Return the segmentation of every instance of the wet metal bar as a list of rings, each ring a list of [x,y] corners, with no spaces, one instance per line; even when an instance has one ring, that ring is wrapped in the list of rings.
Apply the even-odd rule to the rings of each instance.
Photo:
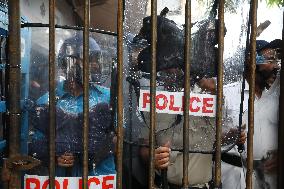
[[[149,189],[152,189],[154,186],[154,164],[155,140],[156,120],[156,103],[155,99],[156,93],[156,59],[157,53],[156,49],[157,45],[157,0],[151,0],[151,52],[151,68],[150,89],[150,104],[151,102],[150,111],[150,124],[149,143],[150,147],[149,151],[150,157],[149,163],[150,161],[149,172]]]
[[[188,188],[189,184],[188,171],[189,153],[189,109],[190,89],[190,60],[191,54],[190,56],[191,42],[191,0],[187,0],[186,2],[185,9],[185,47],[184,51],[185,57],[185,68],[184,89],[184,97],[185,101],[183,109],[184,109],[184,114],[183,112],[184,117],[183,130],[183,178],[182,182],[183,188]]]
[[[124,0],[118,0],[117,24],[117,31],[118,35],[117,40],[117,61],[118,59],[117,66],[117,125],[117,142],[116,157],[117,181],[117,187],[118,189],[122,189],[122,169],[123,147],[123,4]]]
[[[21,26],[22,28],[29,27],[49,27],[49,24],[37,23],[33,23],[25,22],[27,23],[22,23]],[[81,31],[83,30],[83,27],[78,26],[62,25],[55,24],[55,28],[66,29],[76,30]],[[117,36],[117,34],[113,32],[109,31],[102,30],[98,29],[90,28],[89,29],[90,32],[94,32],[104,34],[115,36]]]
[[[54,189],[55,187],[55,137],[56,133],[55,129],[56,121],[56,117],[55,86],[55,0],[50,0],[49,3],[49,179],[50,177],[49,189]]]
[[[282,28],[282,43],[281,47],[282,47],[281,52],[282,54],[281,59],[281,63],[280,80],[280,90],[279,109],[279,118],[278,137],[278,155],[279,153],[278,160],[278,179],[277,177],[278,184],[277,188],[280,189],[284,188],[284,182],[283,178],[284,174],[284,161],[283,163],[284,155],[284,147],[283,149],[284,143],[284,100],[283,96],[284,92],[284,66],[283,68],[284,62],[284,46],[283,42],[284,36],[284,31]],[[283,24],[284,22],[284,11],[283,13]]]
[[[9,0],[8,2],[9,24],[8,28],[9,32],[8,41],[8,61],[7,70],[8,80],[7,103],[7,124],[9,128],[9,139],[8,143],[9,147],[9,159],[16,157],[20,152],[20,137],[21,119],[20,96],[21,83],[20,82],[21,77],[21,73],[20,44],[21,39],[20,36],[20,1],[16,0]],[[11,171],[9,186],[9,189],[17,189],[21,188],[21,172],[15,169]]]
[[[252,189],[252,185],[253,163],[253,144],[254,122],[254,109],[255,87],[255,70],[256,64],[255,66],[256,58],[256,37],[257,15],[257,0],[252,0],[251,13],[252,18],[251,19],[251,27],[250,48],[250,63],[249,68],[250,72],[249,83],[249,92],[248,119],[247,150],[247,165],[246,184],[246,188],[248,189]]]
[[[88,148],[89,120],[89,36],[90,16],[90,0],[85,0],[84,3],[84,20],[83,41],[83,189],[87,189],[88,187],[87,183],[88,181]]]
[[[223,61],[224,41],[224,0],[220,0],[219,2],[218,15],[218,45],[218,66],[217,87],[217,98],[216,129],[216,141],[215,162],[215,181],[214,179],[215,188],[221,188],[221,144],[222,124],[222,116],[223,86]]]

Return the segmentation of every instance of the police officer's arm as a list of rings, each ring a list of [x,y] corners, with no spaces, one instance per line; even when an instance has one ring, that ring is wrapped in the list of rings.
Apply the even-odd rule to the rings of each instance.
[[[206,91],[214,95],[216,94],[216,82],[215,78],[202,78],[198,83],[199,87],[204,91]],[[227,143],[234,142],[234,141],[238,135],[238,129],[234,128],[232,128],[226,133],[222,133],[222,139],[221,137],[222,144]],[[238,144],[244,144],[246,140],[246,134],[244,130],[242,130],[238,141]],[[230,126],[227,124],[231,124],[233,123],[229,123],[227,118],[226,119],[225,124],[228,128]],[[225,108],[224,106],[223,108]]]

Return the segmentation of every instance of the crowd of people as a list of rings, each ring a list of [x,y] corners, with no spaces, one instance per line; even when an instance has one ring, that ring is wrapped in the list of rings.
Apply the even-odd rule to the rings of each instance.
[[[155,151],[156,186],[160,186],[161,170],[167,170],[167,180],[170,189],[182,188],[183,166],[188,166],[188,178],[190,189],[203,188],[203,189],[214,188],[213,177],[215,140],[216,122],[214,117],[189,115],[189,150],[197,152],[190,152],[188,165],[183,165],[183,152],[174,149],[183,147],[183,116],[178,114],[157,113],[157,123],[156,142],[158,146]],[[68,39],[62,44],[58,56],[58,68],[60,76],[56,88],[56,111],[57,115],[56,134],[56,176],[82,176],[82,147],[83,103],[83,67],[82,62],[83,36],[79,34]],[[269,42],[262,40],[257,40],[256,65],[254,117],[254,166],[253,183],[255,189],[271,189],[276,188],[278,109],[280,84],[279,77],[281,40],[277,39]],[[90,175],[104,175],[116,173],[114,160],[115,136],[115,125],[112,121],[110,102],[110,89],[104,87],[99,84],[101,70],[101,66],[99,57],[100,47],[94,38],[90,37],[89,42],[90,76],[89,107],[90,105],[89,156],[88,166]],[[146,128],[139,136],[142,143],[133,156],[133,167],[125,166],[125,170],[132,169],[133,174],[129,177],[124,174],[127,183],[131,179],[136,188],[147,188],[147,168],[149,164],[149,140],[150,112],[141,112],[136,108],[139,101],[139,90],[146,90],[150,88],[149,73],[145,70],[150,67],[150,62],[139,61],[139,48],[137,53],[130,62],[132,70],[131,77],[127,80],[134,89],[133,101],[134,105],[132,117],[136,117],[133,123],[137,127]],[[29,174],[48,175],[48,98],[50,94],[46,93],[37,100],[34,110],[33,133],[29,147],[30,155],[42,161],[41,165],[35,169],[30,171]],[[246,146],[245,152],[240,154],[235,148],[228,152],[222,154],[222,189],[245,189],[246,155]],[[157,61],[157,89],[166,92],[183,92],[184,67],[172,64],[168,66]],[[243,112],[243,126],[240,133],[230,118],[232,112],[227,104],[224,95],[223,112],[223,126],[227,132],[222,132],[222,143],[246,145],[246,134],[248,123],[248,111]],[[205,75],[198,79],[195,78],[191,86],[191,92],[216,95],[216,75],[211,77]],[[245,79],[249,79],[251,75],[249,53],[245,63]],[[6,173],[3,181],[10,182]],[[125,129],[130,128],[125,121]]]
[[[253,175],[253,188],[260,189],[277,188],[277,175],[276,171],[277,165],[278,120],[279,89],[280,85],[279,76],[282,42],[279,38],[269,42],[262,40],[256,40],[256,68],[254,110],[254,135],[253,166],[254,170]],[[167,170],[167,180],[169,189],[182,188],[183,170],[183,153],[174,149],[182,147],[183,135],[183,116],[164,113],[157,113],[156,142],[158,146],[155,151],[156,185],[160,187],[161,174],[161,170]],[[188,177],[190,188],[214,188],[212,171],[214,168],[214,156],[206,151],[214,150],[215,136],[215,119],[204,116],[190,116],[189,123],[190,127],[189,134],[189,144],[190,149],[196,152],[189,152]],[[228,152],[222,153],[222,188],[234,188],[239,189],[246,188],[246,182],[245,184],[247,160],[246,136],[248,123],[248,113],[247,104],[242,115],[242,124],[240,129],[236,129],[236,120],[230,120],[239,117],[232,114],[238,114],[239,109],[232,109],[237,106],[229,106],[233,103],[226,104],[226,96],[224,96],[223,113],[223,130],[228,131],[222,133],[222,143],[230,142],[230,138],[236,139],[236,146]],[[166,64],[162,61],[157,61],[157,91],[176,92],[183,91],[184,69],[181,65]],[[192,79],[191,92],[205,93],[210,94],[216,94],[216,75],[209,77],[205,75],[198,79]],[[146,76],[141,75],[139,80],[140,88],[145,90],[150,88],[148,75],[150,66],[150,61],[145,60],[150,57],[144,52],[139,55],[135,63],[139,69]],[[132,170],[135,172],[142,170],[143,165],[149,165],[149,147],[142,146],[138,152],[138,157]],[[149,112],[138,112],[140,118],[140,123],[134,123],[149,128],[150,126],[150,117]],[[250,64],[250,54],[246,52],[246,57],[244,73],[245,80],[248,84],[251,75]],[[135,174],[132,178],[137,184],[135,186],[139,188],[147,188],[147,182],[138,182],[142,174]],[[141,135],[145,145],[148,145],[149,133],[146,132]],[[244,152],[236,147],[244,145]],[[171,58],[176,58],[176,54],[171,54]],[[248,99],[245,99],[244,104],[246,104]],[[145,28],[140,30],[145,32]],[[238,98],[237,103],[241,103]],[[141,165],[137,165],[139,160]],[[241,93],[241,89],[237,92]],[[146,171],[143,175],[147,175]]]

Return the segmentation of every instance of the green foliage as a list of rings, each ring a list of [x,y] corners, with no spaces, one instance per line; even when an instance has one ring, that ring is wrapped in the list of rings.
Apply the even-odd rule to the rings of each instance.
[[[236,10],[242,1],[243,0],[225,0],[225,3],[224,7],[225,5],[224,9],[225,7],[225,12],[229,12],[234,13],[236,12]],[[215,0],[198,0],[198,2],[207,6],[211,7],[213,5],[214,1]]]
[[[241,1],[239,0],[225,0],[225,7],[226,11],[231,12],[235,12]],[[276,6],[283,7],[284,5],[284,0],[265,0],[268,6]],[[204,5],[204,3],[208,5],[213,4],[214,0],[198,0],[199,3],[203,3]],[[249,1],[251,0],[247,0]],[[259,0],[261,1],[263,0]]]
[[[278,7],[284,6],[284,0],[266,0],[266,1],[269,7],[270,6],[276,6],[274,5],[280,6]]]

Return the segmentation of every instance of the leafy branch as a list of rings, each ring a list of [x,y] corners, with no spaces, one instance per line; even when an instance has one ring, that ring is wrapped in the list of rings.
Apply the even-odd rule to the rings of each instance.
[[[284,0],[266,0],[266,2],[268,5],[269,6],[275,6],[275,5],[280,7],[283,6],[284,6]]]
[[[236,9],[240,6],[241,2],[241,0],[225,0],[225,10],[229,12],[233,12],[232,13],[236,12]],[[265,0],[267,4],[270,8],[272,6],[276,6],[280,7],[284,6],[284,0]],[[209,5],[213,5],[213,4],[215,0],[198,0],[198,2],[204,4]],[[247,0],[248,2],[251,0]],[[262,1],[264,0],[259,0]]]

